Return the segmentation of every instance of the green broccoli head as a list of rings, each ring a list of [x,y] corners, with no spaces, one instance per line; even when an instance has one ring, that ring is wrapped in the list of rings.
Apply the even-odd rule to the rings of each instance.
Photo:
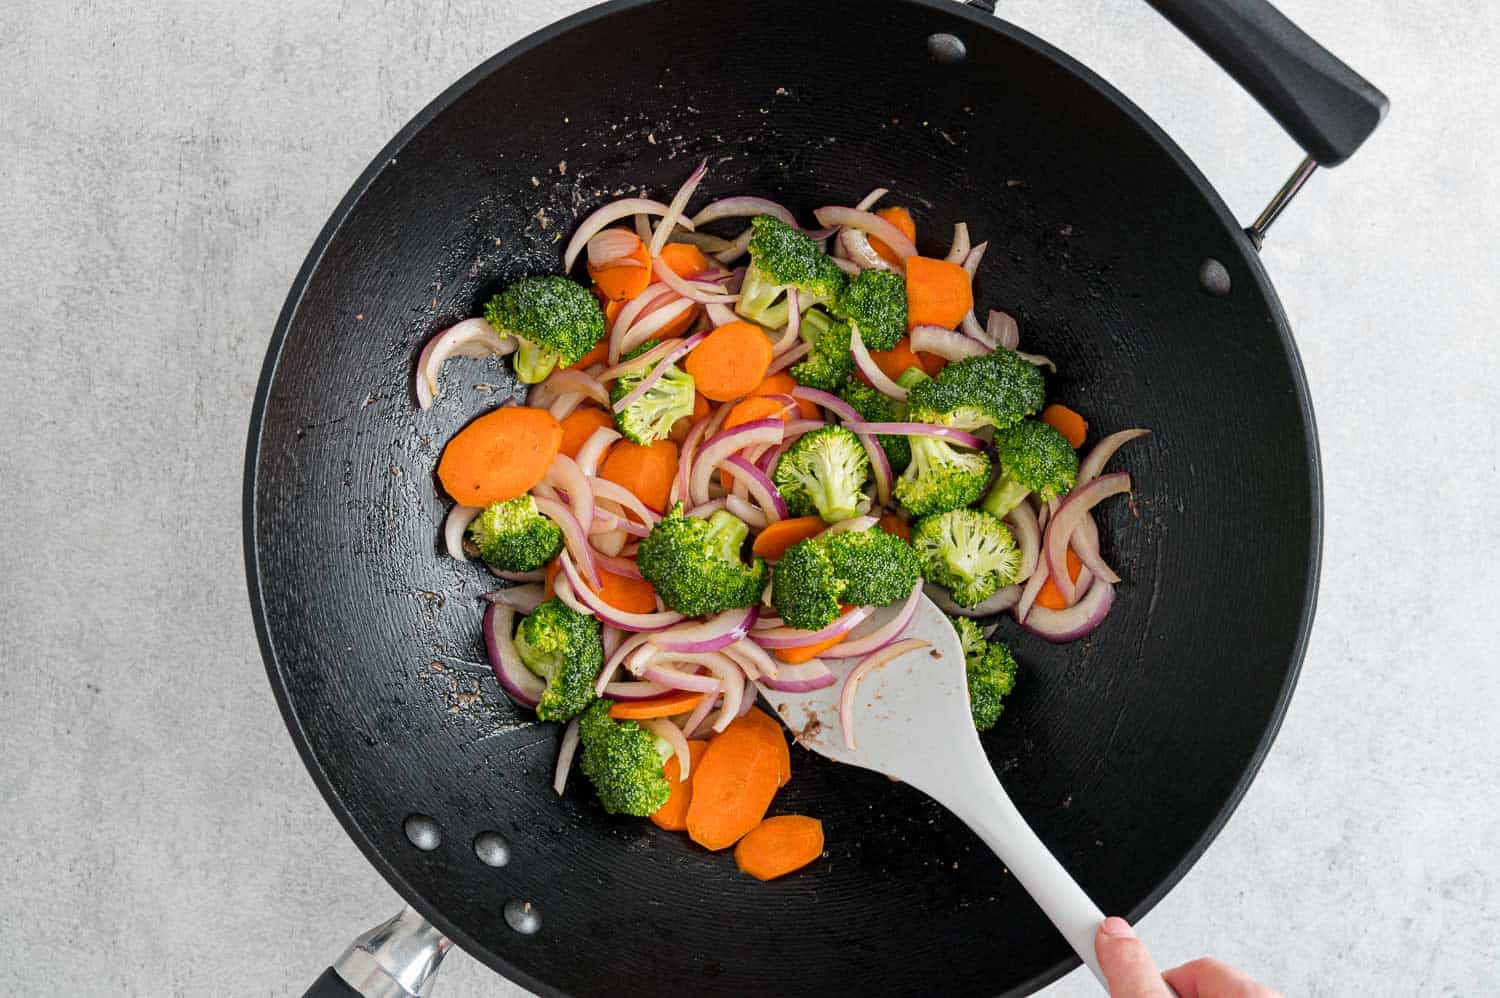
[[[804,316],[801,325],[801,337],[813,347],[807,356],[791,368],[789,374],[802,385],[835,393],[848,380],[854,369],[854,363],[851,351],[851,330],[847,323],[835,321],[819,310],[814,309]]]
[[[921,562],[923,574],[928,581],[948,588],[955,602],[962,607],[973,607],[987,599],[1001,588],[1016,582],[1021,566],[1021,555],[1008,529],[1000,519],[980,510],[956,509],[919,519],[913,527],[912,544]]]
[[[566,721],[581,712],[595,696],[593,687],[604,661],[600,623],[594,616],[576,612],[554,596],[543,602],[520,623],[515,636],[515,645],[524,665],[547,683],[537,708],[537,716],[543,720]]]
[[[967,506],[981,496],[990,474],[991,462],[986,452],[959,448],[937,437],[913,436],[911,440],[911,462],[896,484],[894,491],[896,499],[916,516],[925,516]]]
[[[645,446],[669,436],[672,426],[678,419],[691,415],[694,409],[695,385],[693,377],[673,364],[663,374],[647,391],[624,409],[613,414],[616,427],[626,439]],[[638,386],[657,366],[620,376],[611,386],[611,401],[616,404]]]
[[[660,809],[670,797],[671,788],[663,770],[664,758],[663,745],[656,737],[633,721],[617,722],[609,716],[610,700],[597,700],[584,711],[579,720],[579,733],[581,749],[580,768],[593,784],[599,799],[607,812],[646,816]]]
[[[772,581],[772,603],[787,626],[805,630],[818,630],[831,624],[839,615],[841,598],[848,583],[835,569],[825,547],[814,538],[802,541],[789,548],[775,566]]]
[[[815,242],[791,226],[772,216],[760,215],[752,219],[753,234],[749,246],[751,261],[742,282],[737,310],[740,315],[769,328],[777,328],[786,324],[789,312],[785,291],[794,287],[799,292],[799,307],[803,312],[814,305],[834,302],[848,279],[835,263],[820,250]]]
[[[995,442],[1001,473],[983,504],[984,510],[1003,518],[1033,491],[1045,503],[1069,492],[1075,483],[1079,464],[1077,453],[1063,435],[1050,425],[1036,420],[1025,420],[996,435]]]
[[[865,346],[872,351],[887,351],[895,348],[906,332],[908,312],[905,282],[900,275],[890,271],[870,269],[864,271],[848,282],[833,306],[833,313],[857,329]]]
[[[894,422],[904,418],[905,412],[901,404],[875,389],[857,380],[850,379],[839,391],[839,396],[856,410],[865,422]],[[898,434],[880,434],[876,439],[885,454],[894,474],[899,474],[907,468],[911,459],[911,448],[909,438]]]
[[[499,570],[517,572],[531,571],[542,566],[556,556],[563,547],[563,537],[559,527],[538,512],[533,498],[529,493],[503,502],[492,503],[470,523],[467,533],[485,563]]]
[[[871,471],[869,457],[859,439],[850,431],[840,426],[826,426],[798,438],[780,455],[773,473],[773,479],[793,516],[809,515],[815,511],[827,522],[836,522],[858,515],[858,505],[866,498],[862,488]]]
[[[991,729],[1003,710],[1003,699],[1013,688],[1017,672],[1017,663],[1008,647],[998,641],[987,640],[978,625],[965,617],[950,617],[963,647],[971,712],[976,728],[981,731]]]
[[[732,514],[721,509],[706,519],[686,516],[679,501],[640,543],[636,559],[643,577],[653,585],[664,603],[674,610],[694,617],[752,605],[762,596],[768,569],[763,559],[755,555],[748,564],[741,559],[741,549],[749,531],[745,524]]]
[[[557,365],[569,366],[584,356],[605,335],[605,319],[598,299],[580,284],[560,275],[547,275],[521,279],[492,298],[484,308],[484,318],[502,335],[515,336],[519,342],[513,365],[518,379],[526,383],[536,383],[545,379]]]
[[[938,375],[911,388],[907,399],[912,419],[970,430],[989,425],[1003,430],[1039,411],[1044,403],[1044,382],[1039,369],[1008,349],[996,349],[991,353],[963,359],[945,366]]]
[[[847,582],[840,597],[845,604],[866,605],[884,605],[906,598],[921,579],[921,564],[913,548],[901,538],[878,528],[874,527],[861,531],[850,530],[825,536],[820,541],[836,574]]]

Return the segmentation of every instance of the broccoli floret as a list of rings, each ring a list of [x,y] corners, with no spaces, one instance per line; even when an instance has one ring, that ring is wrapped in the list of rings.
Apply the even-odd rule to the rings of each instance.
[[[816,308],[804,316],[801,325],[801,337],[813,347],[805,358],[790,369],[790,375],[802,385],[835,393],[848,379],[855,368],[851,350],[851,330],[847,323],[835,321]]]
[[[911,462],[896,484],[894,495],[913,515],[922,516],[939,513],[969,505],[981,496],[990,474],[991,462],[986,452],[959,448],[940,438],[914,435],[911,439]]]
[[[909,390],[922,382],[931,380],[930,376],[920,367],[913,365],[906,368],[895,380],[898,385]]]
[[[749,528],[731,513],[721,510],[706,518],[684,516],[683,504],[678,502],[639,545],[636,559],[643,577],[653,585],[664,603],[674,610],[694,617],[752,605],[761,598],[768,569],[763,559],[755,555],[748,564],[741,559],[741,550]]]
[[[826,521],[832,523],[858,515],[858,505],[866,498],[862,488],[871,471],[869,457],[860,441],[851,431],[839,426],[828,426],[813,431],[794,441],[779,457],[773,473],[773,480],[793,516],[809,515],[815,511]]]
[[[501,336],[515,336],[519,342],[514,362],[517,379],[526,383],[536,383],[545,379],[557,365],[567,367],[582,358],[605,335],[605,319],[598,300],[580,284],[560,275],[548,275],[521,279],[492,298],[484,309],[484,317]]]
[[[1039,369],[1003,347],[988,354],[963,359],[945,366],[936,378],[918,384],[910,390],[907,402],[913,419],[968,430],[990,425],[1003,430],[1041,409],[1044,402],[1044,382]]]
[[[625,438],[637,444],[646,445],[669,436],[673,423],[694,412],[695,386],[693,377],[673,364],[663,374],[645,393],[623,410],[614,413],[615,426]],[[657,366],[653,365],[647,369],[620,376],[611,387],[611,402],[617,403],[637,387]]]
[[[856,410],[865,422],[892,422],[904,419],[905,411],[901,404],[875,389],[856,380],[849,380],[839,392],[839,396]],[[907,468],[911,459],[911,449],[909,440],[906,436],[897,434],[880,434],[876,439],[885,454],[894,474],[899,474]]]
[[[1016,507],[1028,494],[1035,492],[1042,501],[1047,502],[1070,491],[1075,482],[1079,465],[1077,453],[1063,435],[1048,424],[1034,420],[1026,420],[996,436],[995,442],[1001,473],[982,505],[985,510],[996,516],[1003,517]]]
[[[547,683],[537,708],[537,716],[543,720],[566,721],[581,712],[595,696],[593,687],[604,661],[600,623],[596,617],[574,611],[556,597],[543,602],[520,623],[515,636],[515,645],[524,665]]]
[[[833,306],[833,313],[857,329],[865,346],[872,351],[887,351],[895,348],[906,332],[908,311],[904,278],[894,272],[872,269],[863,271],[849,282]]]
[[[802,541],[789,548],[775,566],[772,582],[772,603],[787,626],[805,630],[818,630],[832,623],[839,616],[841,599],[848,581],[838,575],[824,546],[814,538]]]
[[[538,512],[533,498],[529,493],[503,502],[492,503],[470,523],[467,533],[485,563],[502,571],[523,572],[539,568],[558,554],[564,545],[560,528]]]
[[[929,582],[948,587],[956,604],[972,608],[987,599],[1001,588],[1015,582],[1021,566],[1021,555],[1009,531],[1001,520],[985,512],[971,509],[955,509],[918,520],[913,528],[912,543],[920,559],[924,576]]]
[[[884,605],[906,598],[921,580],[921,564],[913,548],[900,537],[874,527],[861,531],[851,530],[829,535],[819,540],[837,576],[845,580],[841,601],[847,604],[864,605]]]
[[[599,799],[607,812],[646,816],[658,811],[670,797],[671,787],[663,771],[664,760],[671,750],[663,751],[664,743],[632,721],[617,722],[609,716],[610,701],[598,700],[582,713],[578,724],[581,749],[580,768],[593,784]]]
[[[737,310],[740,315],[769,328],[778,328],[786,324],[789,310],[785,292],[794,287],[799,291],[799,309],[805,311],[814,305],[832,303],[844,288],[847,278],[835,263],[818,249],[817,244],[801,232],[772,216],[760,215],[752,219],[753,234],[749,246],[751,261],[742,282]]]
[[[972,718],[977,729],[982,731],[991,729],[1003,710],[1003,698],[1012,691],[1017,671],[1017,664],[1009,648],[997,641],[986,640],[980,627],[966,617],[950,617],[962,645],[965,658],[967,681]]]

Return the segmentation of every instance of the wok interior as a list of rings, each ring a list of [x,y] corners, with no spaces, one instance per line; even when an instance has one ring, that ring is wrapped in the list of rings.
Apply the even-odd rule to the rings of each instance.
[[[1088,641],[1056,648],[1001,625],[1023,666],[1016,692],[985,745],[1007,788],[1042,837],[1107,912],[1138,912],[1166,888],[1249,776],[1295,667],[1315,556],[1316,480],[1299,376],[1281,339],[1279,311],[1231,223],[1136,121],[1070,72],[953,4],[669,2],[619,9],[525,50],[416,129],[354,201],[301,289],[266,399],[253,491],[259,606],[288,718],[340,816],[374,861],[468,950],[532,988],[576,993],[985,994],[1028,989],[1069,966],[1072,955],[1014,881],[964,826],[912,789],[794,750],[794,775],[775,811],[820,816],[828,832],[827,859],[786,880],[763,885],[737,873],[732,861],[640,820],[605,817],[579,776],[563,800],[549,788],[558,732],[508,703],[484,665],[477,598],[494,580],[439,553],[439,526],[447,506],[431,474],[444,440],[511,390],[502,364],[452,363],[436,408],[418,412],[409,389],[413,358],[427,334],[470,314],[505,280],[555,269],[574,222],[606,199],[638,189],[666,197],[702,157],[711,169],[695,204],[735,191],[775,197],[800,214],[886,186],[916,214],[924,253],[942,255],[956,220],[990,243],[975,298],[1018,316],[1024,347],[1057,360],[1048,394],[1086,413],[1095,435],[1138,424],[1155,430],[1116,460],[1134,475],[1135,498],[1102,506],[1103,553],[1126,578],[1110,621]],[[401,822],[415,811],[438,819],[443,845],[425,854],[407,844]],[[1223,300],[1199,292],[1194,274],[1207,255],[1227,264],[1235,289]],[[514,857],[503,870],[479,864],[470,843],[484,829],[503,833]],[[509,898],[532,900],[543,914],[540,934],[520,937],[500,916]],[[967,43],[967,61],[939,66],[926,53],[931,31],[951,31]]]

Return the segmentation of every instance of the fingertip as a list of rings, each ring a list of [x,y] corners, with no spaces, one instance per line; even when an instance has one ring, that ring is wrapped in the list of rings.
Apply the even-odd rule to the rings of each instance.
[[[1116,916],[1109,916],[1101,923],[1100,930],[1103,935],[1114,938],[1135,938],[1135,933],[1131,925],[1123,918]]]

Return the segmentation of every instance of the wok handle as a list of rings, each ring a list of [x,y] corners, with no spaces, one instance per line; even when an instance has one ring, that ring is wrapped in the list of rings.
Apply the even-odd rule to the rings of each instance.
[[[303,998],[425,998],[451,942],[411,907],[407,907],[395,916],[359,936],[333,966],[326,969],[305,994]]]
[[[1267,0],[1147,0],[1160,13],[1185,34],[1259,102],[1319,166],[1332,167],[1347,160],[1378,126],[1389,109],[1388,97],[1290,21]]]

